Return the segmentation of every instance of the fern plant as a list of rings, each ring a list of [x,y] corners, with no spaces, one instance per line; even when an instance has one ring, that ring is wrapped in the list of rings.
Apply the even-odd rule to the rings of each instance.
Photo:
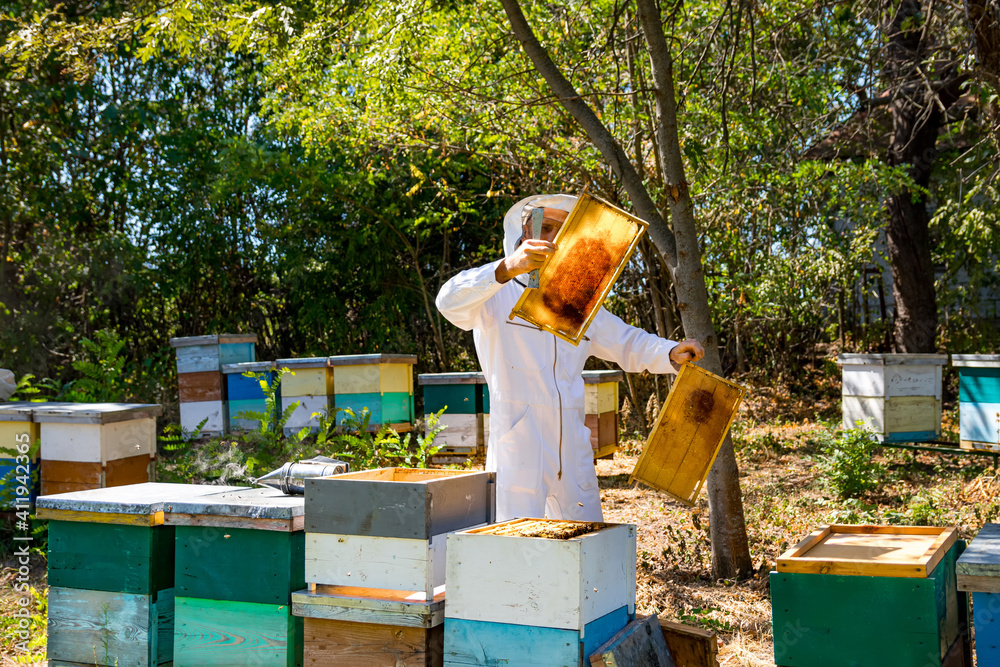
[[[117,402],[123,400],[127,394],[125,375],[125,359],[121,354],[126,342],[113,330],[100,330],[95,333],[95,341],[83,337],[79,342],[86,356],[72,362],[72,367],[83,375],[65,388],[65,399],[74,402]]]

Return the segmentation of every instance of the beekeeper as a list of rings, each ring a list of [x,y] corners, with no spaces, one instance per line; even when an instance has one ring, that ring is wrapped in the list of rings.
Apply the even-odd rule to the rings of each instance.
[[[627,372],[675,373],[683,362],[700,360],[705,351],[697,341],[672,342],[631,326],[601,307],[577,347],[521,319],[508,317],[526,286],[526,273],[541,266],[556,249],[552,241],[576,201],[575,195],[534,195],[517,202],[504,216],[504,258],[457,274],[442,287],[435,302],[440,312],[462,330],[472,330],[478,357],[490,391],[490,433],[485,470],[497,472],[497,521],[518,517],[541,517],[595,521],[603,520],[589,428],[585,425],[583,367],[590,355],[618,363]],[[530,212],[542,206],[544,214],[541,239],[530,239]]]

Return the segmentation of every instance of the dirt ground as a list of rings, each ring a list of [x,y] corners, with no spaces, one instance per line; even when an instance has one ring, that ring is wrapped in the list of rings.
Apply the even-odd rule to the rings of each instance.
[[[659,492],[627,483],[642,443],[627,439],[614,459],[597,462],[606,521],[638,525],[637,609],[640,614],[652,614],[714,630],[718,633],[720,666],[773,666],[768,574],[780,554],[818,526],[828,523],[916,523],[958,526],[962,539],[971,540],[984,522],[1000,520],[1000,481],[988,458],[883,449],[878,459],[887,472],[878,489],[855,500],[835,500],[817,471],[817,462],[836,425],[831,421],[817,423],[816,418],[836,419],[834,399],[816,402],[792,398],[788,392],[758,393],[744,408],[734,428],[749,546],[756,573],[746,581],[718,581],[711,579],[708,507],[704,490],[695,508],[688,508]],[[0,575],[1,665],[45,664],[28,656],[14,657],[10,620],[17,603],[12,589],[17,566],[8,555]],[[32,582],[40,593],[30,607],[43,620],[31,630],[44,636],[45,572],[41,554],[32,557]],[[957,431],[956,411],[945,411],[945,435]]]

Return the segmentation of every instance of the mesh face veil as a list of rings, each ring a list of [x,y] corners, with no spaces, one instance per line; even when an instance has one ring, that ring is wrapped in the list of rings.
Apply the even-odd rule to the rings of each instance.
[[[504,218],[504,248],[505,256],[512,256],[522,235],[522,224],[530,215],[531,210],[539,207],[560,209],[570,213],[578,200],[575,195],[559,194],[551,195],[532,195],[517,202],[508,210]]]

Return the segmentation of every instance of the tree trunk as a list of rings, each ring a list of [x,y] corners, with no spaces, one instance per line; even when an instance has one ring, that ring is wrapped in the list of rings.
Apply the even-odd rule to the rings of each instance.
[[[721,374],[721,362],[705,286],[692,203],[685,181],[677,131],[671,60],[662,31],[659,11],[652,0],[638,0],[639,17],[652,58],[656,99],[659,158],[670,196],[670,209],[673,231],[669,229],[623,149],[552,61],[531,30],[516,0],[501,0],[515,35],[534,65],[564,106],[576,119],[624,186],[639,216],[648,221],[650,236],[670,266],[685,334],[701,342],[707,352],[702,365],[710,371]],[[708,488],[714,576],[718,578],[738,578],[752,573],[737,466],[731,440],[727,437],[709,475]]]

